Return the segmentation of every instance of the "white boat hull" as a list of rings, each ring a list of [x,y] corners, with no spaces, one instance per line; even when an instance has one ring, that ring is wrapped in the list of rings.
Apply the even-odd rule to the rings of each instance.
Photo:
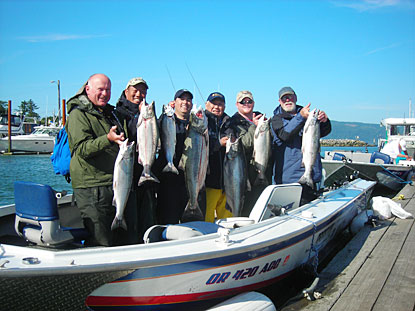
[[[52,153],[53,151],[55,139],[54,137],[39,138],[35,140],[31,139],[15,139],[18,137],[13,135],[12,140],[12,151],[16,152],[35,153]],[[8,143],[7,138],[0,139],[0,152],[4,152],[8,150]]]
[[[26,135],[21,135],[11,136],[11,152],[34,153],[52,153],[54,147],[56,136],[60,128],[55,126],[38,126],[32,134]],[[7,152],[9,145],[9,137],[0,138],[0,152]]]
[[[95,289],[85,301],[91,310],[118,310],[122,307],[128,310],[177,310],[185,308],[198,309],[205,309],[232,295],[253,290],[265,286],[285,277],[301,265],[310,261],[339,231],[343,230],[366,204],[375,182],[356,180],[344,188],[336,190],[309,204],[290,211],[285,215],[272,218],[244,227],[230,230],[230,235],[215,233],[189,239],[120,247],[102,248],[93,248],[55,252],[43,249],[31,249],[2,244],[1,260],[7,258],[8,262],[0,270],[0,277],[5,278],[44,276],[82,275],[86,273],[112,273],[118,271],[124,275]],[[259,199],[266,207],[276,186],[269,186]],[[37,258],[38,264],[24,264],[24,257]]]

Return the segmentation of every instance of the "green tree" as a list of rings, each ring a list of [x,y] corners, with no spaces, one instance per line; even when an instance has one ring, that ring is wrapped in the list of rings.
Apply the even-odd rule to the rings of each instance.
[[[30,101],[22,101],[19,107],[18,106],[19,111],[21,111],[23,115],[30,117],[34,117],[38,118],[40,117],[38,113],[37,113],[34,111],[40,108],[34,103],[32,99],[28,100]]]
[[[0,100],[0,114],[3,114],[7,112],[7,102],[2,100]]]

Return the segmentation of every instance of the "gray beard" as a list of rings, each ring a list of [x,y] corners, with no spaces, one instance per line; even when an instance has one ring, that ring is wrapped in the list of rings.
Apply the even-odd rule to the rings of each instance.
[[[296,104],[293,102],[286,102],[292,104],[292,108],[288,108],[288,110],[284,109],[282,105],[282,109],[288,113],[292,113],[296,111]]]

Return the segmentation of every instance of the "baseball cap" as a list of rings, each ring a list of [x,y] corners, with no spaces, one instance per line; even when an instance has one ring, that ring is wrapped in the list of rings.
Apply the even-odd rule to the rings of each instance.
[[[403,151],[404,151],[408,150],[406,148],[406,141],[404,139],[400,139],[399,143]]]
[[[190,95],[191,99],[193,99],[193,95],[189,90],[185,89],[181,89],[179,90],[175,93],[174,100],[181,96],[185,93],[188,93]]]
[[[244,91],[240,91],[237,95],[236,99],[237,103],[243,102],[242,101],[244,98],[248,98],[252,100],[253,100],[253,96],[251,92],[246,90]]]
[[[280,99],[285,95],[289,94],[296,95],[294,91],[291,87],[283,87],[279,92],[279,99]]]
[[[211,102],[215,99],[218,98],[224,101],[225,103],[225,99],[224,95],[218,92],[214,92],[212,93],[208,96],[207,101]]]
[[[146,82],[143,78],[139,77],[135,77],[130,80],[129,81],[126,86],[126,90],[129,86],[134,86],[140,84],[144,84],[147,88],[147,89],[149,88]]]

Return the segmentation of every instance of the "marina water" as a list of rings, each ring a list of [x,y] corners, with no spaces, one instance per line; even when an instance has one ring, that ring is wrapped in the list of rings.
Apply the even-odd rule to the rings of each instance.
[[[8,204],[14,204],[14,190],[13,185],[15,181],[27,181],[50,185],[54,190],[59,191],[65,190],[69,193],[72,193],[72,189],[71,184],[67,183],[63,176],[55,174],[53,168],[50,155],[0,155],[0,179],[1,183],[0,192],[0,206]]]
[[[0,155],[0,179],[1,183],[0,192],[0,205],[13,204],[14,202],[14,196],[13,183],[16,181],[27,181],[50,185],[54,189],[58,191],[66,190],[68,193],[72,193],[72,189],[71,184],[67,183],[64,177],[60,175],[56,175],[53,170],[52,164],[50,159],[50,155],[15,155],[11,156],[5,155]],[[366,147],[321,147],[321,155],[324,156],[324,151],[337,150],[352,150],[365,152]],[[367,147],[369,153],[377,150],[377,147]]]

